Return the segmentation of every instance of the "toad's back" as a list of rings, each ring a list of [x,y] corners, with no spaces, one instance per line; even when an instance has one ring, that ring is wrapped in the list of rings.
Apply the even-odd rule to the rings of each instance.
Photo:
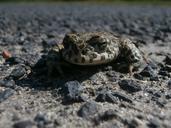
[[[119,54],[120,50],[119,51],[120,45],[120,39],[116,36],[113,34],[105,32],[89,32],[91,33],[86,33],[68,34],[66,35],[63,41],[64,48],[62,51],[63,58],[67,61],[74,64],[81,65],[97,65],[107,63],[116,59]]]

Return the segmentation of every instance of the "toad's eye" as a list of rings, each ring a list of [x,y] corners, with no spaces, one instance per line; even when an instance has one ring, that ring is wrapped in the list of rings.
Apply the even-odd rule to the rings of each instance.
[[[98,43],[103,46],[107,45],[107,41],[105,39],[101,41]]]
[[[130,55],[129,59],[130,57],[130,61],[134,62],[138,62],[140,58],[139,57],[139,56],[134,55]]]
[[[101,44],[105,44],[109,41],[105,38],[101,38],[103,37],[99,38],[99,43]]]
[[[94,45],[105,45],[107,43],[107,39],[100,36],[94,36],[88,41],[89,43],[89,44],[93,46]]]

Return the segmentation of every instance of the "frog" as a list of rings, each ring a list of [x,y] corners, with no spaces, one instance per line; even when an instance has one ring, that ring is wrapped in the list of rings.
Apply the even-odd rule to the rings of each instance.
[[[64,37],[62,43],[58,44],[51,49],[48,54],[47,58],[48,74],[51,75],[55,68],[60,75],[64,74],[62,67],[65,65],[75,65],[84,67],[85,66],[92,66],[101,65],[109,63],[116,63],[116,61],[120,58],[124,58],[124,65],[128,66],[128,71],[132,76],[133,72],[133,69],[137,69],[146,59],[143,55],[141,50],[137,47],[131,39],[115,34],[111,32],[84,32],[80,33],[67,33]]]

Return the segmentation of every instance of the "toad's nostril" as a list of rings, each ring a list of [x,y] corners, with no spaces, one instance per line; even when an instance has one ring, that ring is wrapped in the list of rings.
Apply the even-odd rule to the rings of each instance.
[[[134,56],[132,55],[129,57],[132,59],[134,59]]]

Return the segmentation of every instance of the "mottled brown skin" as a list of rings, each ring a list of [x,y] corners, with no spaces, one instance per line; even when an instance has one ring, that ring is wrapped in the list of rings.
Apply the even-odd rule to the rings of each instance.
[[[49,58],[51,58],[52,59],[48,59],[47,64],[49,68],[49,75],[55,66],[56,70],[57,69],[60,74],[63,74],[61,67],[64,63],[62,62],[66,61],[65,62],[77,65],[85,65],[83,66],[90,65],[98,65],[113,62],[120,57],[125,58],[125,65],[127,65],[129,69],[129,72],[132,73],[133,68],[138,67],[139,67],[144,60],[140,50],[136,47],[132,41],[127,38],[123,38],[115,35],[113,33],[101,32],[90,32],[88,33],[82,33],[66,34],[61,45],[59,45],[52,50],[49,54]]]

